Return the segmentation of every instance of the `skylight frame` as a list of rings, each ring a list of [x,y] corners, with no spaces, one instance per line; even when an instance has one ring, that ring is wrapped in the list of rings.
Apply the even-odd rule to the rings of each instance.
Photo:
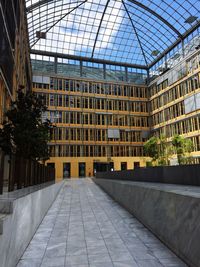
[[[95,1],[89,0],[85,1],[81,0],[26,0],[27,6],[27,12],[29,31],[30,45],[35,44],[32,48],[35,50],[47,51],[55,53],[61,53],[97,59],[114,62],[126,63],[136,65],[141,65],[150,66],[164,54],[170,47],[184,39],[185,33],[199,23],[198,18],[191,26],[180,22],[180,18],[184,16],[183,20],[190,16],[195,16],[200,17],[200,10],[195,9],[196,0],[184,1],[176,0],[159,0],[155,1],[151,0],[140,0],[142,1],[126,0],[123,1],[129,11],[131,22],[124,31],[124,38],[130,41],[137,37],[138,43],[134,42],[128,46],[117,43],[116,40],[108,42],[99,42],[99,52],[97,43],[102,35],[101,30],[103,29],[104,21],[98,20],[98,25],[94,25],[96,20],[90,21],[89,14],[93,13],[97,18],[100,12],[103,18],[103,12],[108,13],[104,8],[108,2],[108,9],[113,0],[101,0]],[[82,31],[81,16],[79,22],[70,21],[69,17],[65,20],[66,26],[73,25],[77,30],[77,34],[74,38],[71,31],[67,34],[61,32],[58,28],[63,24],[58,22],[62,17],[66,11],[66,6],[71,7],[69,10],[82,3],[80,8],[73,10],[73,14],[81,11],[90,30],[87,32],[86,26],[84,31]],[[47,30],[47,40],[41,40],[37,41],[36,34],[37,30],[43,31]],[[116,0],[119,8],[124,14],[124,8],[121,0]],[[135,26],[135,32],[131,37],[129,30],[131,24]],[[161,16],[174,26],[171,27],[158,18]],[[66,42],[67,35],[69,38],[69,48],[65,51],[64,47]],[[152,56],[151,52],[158,49],[161,53],[157,56]],[[58,40],[53,40],[53,36],[57,36],[55,30],[59,32]],[[99,32],[95,35],[92,28],[99,28]],[[56,23],[52,32],[47,29],[52,27],[52,23]],[[102,7],[101,12],[95,11],[95,7]],[[139,14],[143,14],[144,19],[139,21]],[[147,9],[142,8],[140,4],[147,5]],[[90,3],[91,8],[85,8],[86,4]],[[65,41],[59,42],[59,37]],[[48,13],[45,20],[45,12]],[[76,16],[70,16],[75,20]],[[166,37],[165,42],[161,40]],[[176,32],[172,29],[176,27]],[[82,32],[82,37],[78,35]],[[52,36],[49,40],[48,36]],[[76,43],[80,40],[80,44]],[[155,17],[155,11],[157,14]],[[129,35],[129,38],[125,38]]]

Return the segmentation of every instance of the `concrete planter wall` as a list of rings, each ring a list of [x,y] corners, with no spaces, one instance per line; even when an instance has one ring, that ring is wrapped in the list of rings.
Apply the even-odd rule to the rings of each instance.
[[[31,240],[39,225],[50,207],[55,199],[59,191],[63,187],[63,182],[51,185],[16,199],[7,199],[9,200],[0,199],[0,204],[2,201],[2,205],[10,205],[8,210],[1,207],[5,213],[11,212],[11,214],[5,214],[1,222],[0,247],[0,267],[14,267],[22,255],[25,249]]]
[[[134,170],[119,171],[99,172],[96,174],[96,178],[110,179],[121,180],[142,181],[145,182],[152,182],[167,183],[174,184],[191,185],[200,186],[200,165],[182,165],[180,166],[164,166],[154,167],[138,168]]]
[[[103,179],[93,179],[96,183],[114,199],[118,202],[136,217],[160,239],[191,267],[199,267],[200,265],[200,216],[200,188],[194,187],[175,185],[165,185],[149,183],[122,181]]]

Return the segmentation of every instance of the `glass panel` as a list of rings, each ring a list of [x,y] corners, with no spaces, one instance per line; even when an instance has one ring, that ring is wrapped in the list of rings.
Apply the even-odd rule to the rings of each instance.
[[[144,0],[138,1],[122,0],[89,0],[85,1],[61,0],[48,1],[30,0],[26,0],[27,13],[30,47],[37,50],[80,56],[90,58],[107,60],[117,62],[143,65],[147,66],[160,56],[162,52],[172,45],[175,41],[180,40],[185,33],[198,23],[200,15],[199,4],[199,0],[182,1],[178,0],[171,0],[167,1],[159,0]],[[192,46],[186,47],[189,51],[195,47],[196,40]]]

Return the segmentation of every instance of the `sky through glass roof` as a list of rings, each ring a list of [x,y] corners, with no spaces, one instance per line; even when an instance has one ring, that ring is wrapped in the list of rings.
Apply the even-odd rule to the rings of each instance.
[[[117,62],[142,65],[146,66],[155,60],[160,54],[177,40],[181,38],[189,29],[199,22],[200,12],[200,0],[194,0],[187,1],[181,0],[142,0],[138,1],[134,0],[42,0],[26,0],[27,15],[29,32],[30,48],[36,50],[59,53],[66,55],[72,55]]]

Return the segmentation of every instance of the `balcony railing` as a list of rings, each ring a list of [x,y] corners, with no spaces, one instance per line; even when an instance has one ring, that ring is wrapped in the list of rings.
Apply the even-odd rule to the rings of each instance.
[[[0,149],[0,195],[4,192],[10,192],[19,189],[27,187],[55,181],[55,168],[45,166],[45,165],[33,160],[27,159],[13,155],[10,157],[4,154],[5,153]]]

